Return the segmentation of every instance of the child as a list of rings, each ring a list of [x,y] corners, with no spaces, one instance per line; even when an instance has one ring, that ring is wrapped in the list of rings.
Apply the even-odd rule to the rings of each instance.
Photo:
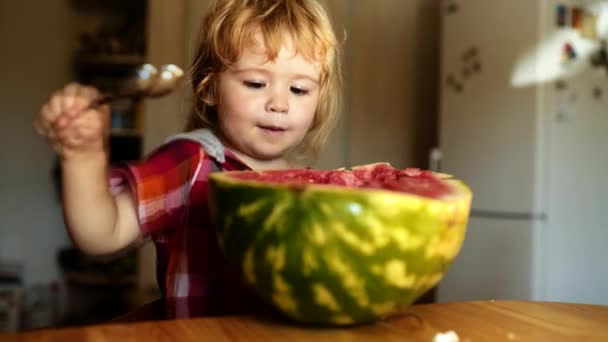
[[[174,136],[142,162],[108,168],[108,107],[90,108],[92,101],[101,95],[95,88],[71,83],[58,92],[43,106],[34,126],[37,132],[46,138],[61,157],[65,219],[70,235],[79,248],[90,254],[103,254],[115,252],[148,237],[154,241],[157,251],[157,278],[165,304],[167,318],[175,318],[250,312],[260,304],[244,289],[222,257],[211,222],[207,199],[207,177],[213,171],[252,169],[257,170],[301,167],[314,160],[332,128],[337,114],[341,82],[340,78],[337,41],[326,13],[316,0],[216,0],[203,22],[199,44],[191,71],[191,80],[194,96],[186,133]]]

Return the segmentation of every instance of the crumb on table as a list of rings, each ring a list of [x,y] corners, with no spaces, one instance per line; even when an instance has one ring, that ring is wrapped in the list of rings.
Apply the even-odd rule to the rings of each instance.
[[[443,333],[440,332],[436,334],[435,335],[433,341],[434,342],[459,342],[460,340],[458,336],[454,331],[451,330]]]

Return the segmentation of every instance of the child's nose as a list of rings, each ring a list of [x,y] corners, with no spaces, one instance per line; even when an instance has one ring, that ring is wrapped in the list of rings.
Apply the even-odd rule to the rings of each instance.
[[[283,114],[287,114],[289,110],[288,95],[280,91],[278,91],[273,93],[267,104],[267,111],[277,113]]]

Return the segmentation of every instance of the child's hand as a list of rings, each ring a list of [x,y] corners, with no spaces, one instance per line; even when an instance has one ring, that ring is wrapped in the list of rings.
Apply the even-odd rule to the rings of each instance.
[[[34,128],[38,134],[47,139],[55,151],[65,159],[94,153],[105,152],[106,140],[109,135],[109,106],[90,107],[93,101],[101,96],[97,88],[71,83],[53,95],[42,107],[39,115],[34,122]]]

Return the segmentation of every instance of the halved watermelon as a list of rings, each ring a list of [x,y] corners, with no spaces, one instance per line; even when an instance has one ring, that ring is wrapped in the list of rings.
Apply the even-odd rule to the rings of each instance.
[[[397,170],[386,164],[371,164],[347,170],[289,170],[258,172],[250,171],[215,173],[210,176],[210,196],[220,244],[228,258],[240,271],[244,281],[263,299],[296,321],[329,325],[346,325],[371,321],[400,311],[438,283],[460,250],[465,235],[472,194],[465,184],[446,175],[415,169]]]

